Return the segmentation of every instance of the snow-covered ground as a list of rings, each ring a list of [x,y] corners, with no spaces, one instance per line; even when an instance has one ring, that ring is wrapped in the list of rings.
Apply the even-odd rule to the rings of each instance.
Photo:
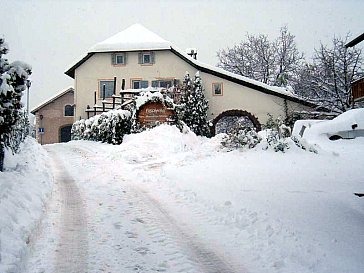
[[[39,226],[46,202],[51,190],[53,181],[53,177],[48,166],[49,159],[46,152],[34,139],[29,137],[21,144],[20,153],[14,155],[9,151],[5,152],[4,172],[0,172],[0,272],[18,272],[27,252],[28,245],[35,235]]]
[[[182,134],[174,127],[163,125],[149,131],[125,137],[123,144],[117,146],[86,141],[75,141],[65,144],[46,145],[46,149],[56,161],[53,166],[67,182],[70,188],[63,189],[56,181],[48,211],[42,225],[45,232],[36,241],[32,242],[28,257],[22,262],[28,272],[68,272],[58,264],[67,260],[67,255],[80,257],[84,272],[289,272],[364,272],[364,199],[354,196],[353,192],[363,192],[364,174],[362,160],[364,156],[364,138],[330,141],[324,137],[314,137],[305,139],[317,148],[318,154],[305,151],[290,143],[290,149],[284,154],[268,150],[263,152],[261,144],[252,150],[228,152],[220,147],[220,136],[210,139],[198,137],[191,133]],[[72,217],[81,217],[72,230],[77,232],[77,237],[70,237],[62,222],[68,221],[69,216],[63,213],[66,202],[72,205]],[[78,241],[83,251],[65,253],[65,240]],[[61,202],[65,198],[72,201]],[[74,200],[81,200],[76,205]],[[19,260],[12,261],[21,264]]]

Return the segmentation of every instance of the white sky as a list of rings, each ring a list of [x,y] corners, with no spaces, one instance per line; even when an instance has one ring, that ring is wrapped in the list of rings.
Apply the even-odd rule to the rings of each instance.
[[[135,23],[140,23],[163,38],[170,41],[180,48],[194,47],[198,48],[198,59],[208,64],[217,65],[216,51],[233,45],[244,39],[246,33],[253,34],[265,33],[274,40],[282,26],[287,25],[290,32],[295,35],[298,48],[305,53],[307,57],[311,57],[314,47],[318,47],[320,41],[327,44],[334,35],[343,36],[349,31],[353,38],[364,32],[364,0],[342,0],[272,1],[268,0],[244,1],[225,0],[193,1],[159,1],[155,0],[143,1],[88,1],[84,0],[66,1],[39,1],[0,0],[0,35],[5,38],[11,50],[7,56],[9,61],[22,60],[33,66],[30,107],[33,107],[69,86],[73,86],[73,80],[63,73],[83,56],[91,46],[121,31]]]

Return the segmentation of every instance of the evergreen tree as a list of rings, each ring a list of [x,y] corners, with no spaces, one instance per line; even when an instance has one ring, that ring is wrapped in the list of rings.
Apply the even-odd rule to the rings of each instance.
[[[22,115],[20,111],[22,107],[21,100],[22,93],[26,88],[26,81],[31,73],[31,67],[24,63],[18,61],[10,64],[7,59],[2,56],[8,53],[8,47],[3,38],[0,38],[0,171],[3,171],[4,148],[9,146],[15,153],[18,148],[19,143],[12,141],[14,131],[14,127]]]
[[[201,79],[198,71],[192,85],[189,79],[189,75],[187,73],[185,77],[184,85],[186,89],[183,120],[190,129],[197,135],[206,136],[210,136],[210,130],[208,124],[207,118],[208,102],[205,97]]]
[[[176,108],[177,115],[177,119],[180,120],[185,121],[185,115],[187,114],[186,109],[186,105],[188,98],[188,97],[191,93],[192,89],[192,82],[188,71],[186,71],[182,85],[180,92],[181,92],[181,97],[179,103]]]

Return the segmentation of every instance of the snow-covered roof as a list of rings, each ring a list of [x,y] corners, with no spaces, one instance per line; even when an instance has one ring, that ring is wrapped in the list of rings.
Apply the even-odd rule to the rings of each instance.
[[[139,24],[134,24],[128,28],[101,42],[95,45],[89,49],[89,52],[102,52],[125,51],[152,50],[156,50],[171,49],[171,43],[165,40],[156,34]]]
[[[268,94],[278,96],[293,101],[310,106],[315,106],[312,104],[294,94],[289,90],[285,88],[268,85],[256,80],[232,73],[220,68],[200,62],[188,55],[185,51],[180,49],[170,42],[165,40],[143,26],[139,24],[134,24],[125,30],[97,44],[90,48],[86,56],[85,56],[64,73],[73,78],[76,69],[86,61],[94,54],[100,52],[134,51],[143,50],[170,50],[176,55],[184,60],[198,70],[211,74],[242,85]]]
[[[40,109],[44,107],[50,103],[55,101],[57,99],[61,97],[69,92],[74,92],[74,88],[73,87],[69,87],[56,94],[50,98],[45,101],[41,103],[30,111],[32,112],[30,113],[34,114],[40,110]]]

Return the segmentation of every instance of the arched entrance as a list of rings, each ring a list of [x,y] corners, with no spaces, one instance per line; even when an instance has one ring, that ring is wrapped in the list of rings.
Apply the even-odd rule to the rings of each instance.
[[[67,142],[71,140],[71,133],[72,125],[67,125],[65,126],[64,126],[60,128],[59,137],[60,142]]]
[[[257,118],[249,112],[241,110],[227,110],[218,115],[213,121],[212,124],[212,134],[215,135],[221,133],[226,133],[228,129],[229,128],[230,128],[238,123],[245,125],[243,126],[251,127],[255,127],[257,131],[261,131],[261,125]]]

